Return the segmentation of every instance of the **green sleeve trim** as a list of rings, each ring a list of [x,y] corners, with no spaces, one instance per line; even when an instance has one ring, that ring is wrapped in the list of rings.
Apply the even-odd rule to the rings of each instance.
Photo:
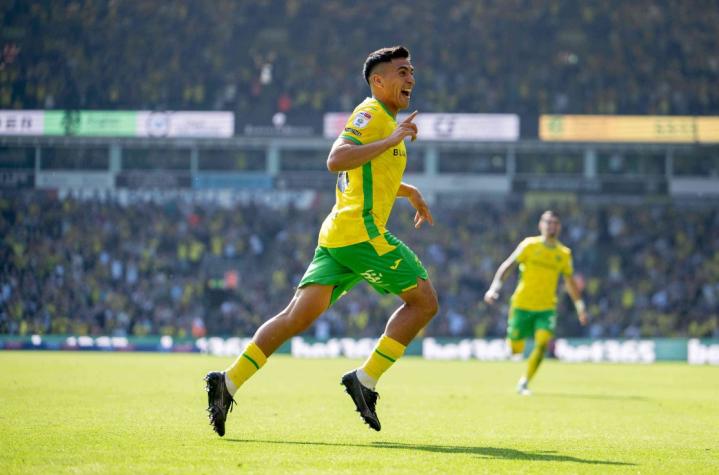
[[[343,134],[339,137],[349,140],[358,145],[363,145],[361,141],[360,141],[354,137],[344,134]]]

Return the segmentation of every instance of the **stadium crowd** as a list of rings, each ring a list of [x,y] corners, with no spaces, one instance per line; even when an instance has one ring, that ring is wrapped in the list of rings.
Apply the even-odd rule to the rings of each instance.
[[[211,335],[250,335],[263,321],[280,309],[288,300],[312,257],[319,225],[331,206],[331,196],[321,195],[307,210],[247,203],[229,207],[208,201],[175,200],[122,203],[110,197],[78,200],[38,191],[2,193],[0,206],[0,334],[54,334],[137,336],[162,334],[183,337]],[[719,337],[719,212],[716,207],[680,208],[674,206],[586,205],[560,207],[563,223],[562,241],[573,248],[575,271],[590,311],[591,325],[580,328],[566,293],[560,295],[558,335],[602,337]],[[404,202],[397,205],[389,228],[415,250],[426,265],[439,294],[441,311],[426,330],[426,335],[465,337],[504,337],[510,281],[506,284],[501,306],[489,308],[481,300],[495,269],[524,236],[535,234],[540,210],[511,203],[439,201],[432,207],[437,225],[417,231],[411,225],[412,210]],[[378,336],[399,300],[393,296],[378,296],[367,284],[361,284],[332,307],[307,333],[320,339],[335,336]]]
[[[336,0],[313,2],[264,0],[249,2],[176,0],[160,3],[144,0],[129,2],[10,0],[0,6],[3,27],[0,62],[0,109],[234,110],[240,134],[247,123],[269,125],[275,112],[285,112],[289,124],[320,126],[325,111],[348,111],[367,94],[360,67],[368,52],[389,44],[403,43],[411,49],[419,80],[412,107],[427,112],[518,113],[531,129],[539,113],[714,115],[719,108],[719,39],[719,12],[714,1],[668,2],[653,0],[591,2],[510,0],[500,2],[460,0],[447,3],[428,0],[348,3]]]

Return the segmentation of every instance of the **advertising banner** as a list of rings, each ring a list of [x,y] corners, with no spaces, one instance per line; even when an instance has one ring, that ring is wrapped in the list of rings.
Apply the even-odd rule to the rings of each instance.
[[[209,112],[201,111],[197,112],[181,111],[172,112],[172,111],[159,112],[139,111],[136,115],[136,136],[141,137],[192,137],[225,138],[234,136],[234,114],[230,112]]]
[[[97,137],[191,137],[224,138],[234,136],[234,113],[213,111],[98,111],[76,110],[50,110],[46,111],[30,110],[24,111],[0,110],[0,135],[76,136]]]
[[[419,113],[413,121],[418,127],[418,140],[429,141],[473,141],[477,142],[488,141],[517,141],[519,137],[519,117],[515,114],[453,114]],[[336,138],[343,132],[350,113],[325,113],[324,118],[323,135],[327,138]],[[408,114],[398,114],[397,121],[401,122]]]
[[[556,192],[560,191],[582,193],[600,193],[638,195],[646,194],[655,195],[664,195],[668,193],[669,187],[667,180],[662,177],[656,178],[627,178],[607,177],[587,179],[581,177],[545,176],[538,175],[518,177],[512,180],[512,190],[516,192],[551,191]]]
[[[51,172],[47,171],[38,173],[36,179],[36,188],[63,189],[112,189],[114,186],[114,178],[112,174],[107,172]]]
[[[701,143],[719,143],[719,117],[697,117],[696,120],[698,141]]]
[[[603,340],[561,338],[554,341],[549,350],[549,356],[568,363],[602,363],[647,364],[664,361],[681,361],[697,365],[719,365],[719,339],[683,339],[679,338]],[[172,352],[194,352],[226,357],[239,355],[250,341],[249,337],[210,337],[195,339],[187,338],[177,339],[167,336],[130,337],[41,335],[23,336],[0,335],[0,350],[131,351]],[[405,351],[405,355],[437,360],[466,360],[501,361],[510,359],[511,355],[504,339],[425,338],[412,341]],[[285,354],[300,358],[345,358],[360,359],[365,358],[372,352],[377,340],[373,338],[332,338],[325,340],[301,337],[294,337],[280,346],[276,353]],[[531,351],[533,346],[531,340],[525,349],[525,358]]]
[[[42,135],[44,124],[44,111],[40,110],[0,110],[0,135]]]
[[[132,137],[136,136],[135,129],[135,112],[125,111],[45,111],[43,135],[56,136],[63,136],[67,135],[76,136]]]
[[[660,143],[704,143],[719,142],[719,117],[671,116],[625,116],[603,115],[541,115],[539,126],[539,136],[541,140],[548,141],[592,142],[637,142]]]
[[[260,172],[227,172],[223,173],[215,172],[199,172],[193,178],[193,188],[198,189],[230,189],[237,190],[241,189],[268,190],[272,189],[273,183],[273,177],[268,174]]]
[[[190,172],[183,172],[164,170],[160,171],[154,170],[146,171],[123,171],[117,174],[115,178],[115,185],[117,188],[140,189],[166,189],[191,188],[192,182]]]
[[[0,189],[25,189],[34,187],[35,183],[35,176],[33,172],[25,171],[4,170],[0,172]]]

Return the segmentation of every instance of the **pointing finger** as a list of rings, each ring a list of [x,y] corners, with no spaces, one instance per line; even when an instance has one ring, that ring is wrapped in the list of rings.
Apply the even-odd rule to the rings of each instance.
[[[411,123],[418,113],[418,110],[416,110],[413,112],[407,117],[401,122],[403,123]]]

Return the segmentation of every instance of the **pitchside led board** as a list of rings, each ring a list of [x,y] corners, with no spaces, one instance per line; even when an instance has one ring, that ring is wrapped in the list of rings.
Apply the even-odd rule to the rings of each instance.
[[[635,142],[658,143],[719,143],[719,117],[675,116],[623,116],[601,115],[540,115],[539,133],[540,139],[546,141],[591,142]]]
[[[517,141],[519,137],[519,117],[515,114],[448,114],[426,113],[420,112],[413,121],[418,127],[419,133],[417,139],[423,141],[487,141],[506,142]],[[323,133],[324,137],[333,139],[339,136],[343,131],[350,114],[346,112],[326,113],[324,119]],[[409,114],[404,113],[397,115],[397,121],[401,122]]]
[[[234,136],[234,114],[230,112],[202,111],[56,111],[31,110],[0,110],[0,135],[74,136],[117,137],[210,137],[215,138],[230,137]]]

